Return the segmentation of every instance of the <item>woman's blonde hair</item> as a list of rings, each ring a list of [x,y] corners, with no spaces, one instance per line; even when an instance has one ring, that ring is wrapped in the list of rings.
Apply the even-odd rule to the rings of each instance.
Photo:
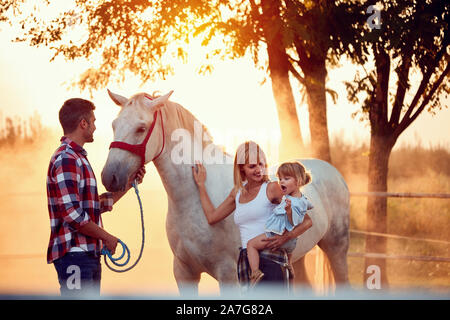
[[[278,167],[277,171],[277,175],[280,179],[280,176],[289,176],[294,177],[297,181],[299,187],[301,187],[311,182],[312,180],[312,176],[310,172],[306,170],[306,169],[303,164],[297,161],[292,161],[294,162],[287,162],[283,163]]]
[[[268,166],[266,157],[263,151],[258,144],[252,141],[247,141],[238,146],[235,157],[234,162],[234,188],[237,192],[242,189],[246,180],[245,174],[242,167],[246,164],[257,164],[262,161],[264,164],[263,181],[269,181],[268,170]]]

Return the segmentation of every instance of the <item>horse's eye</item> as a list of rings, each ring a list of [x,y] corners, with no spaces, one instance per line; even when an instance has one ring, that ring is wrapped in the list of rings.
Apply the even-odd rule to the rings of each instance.
[[[146,130],[146,128],[144,127],[139,127],[136,131],[136,133],[144,133]]]

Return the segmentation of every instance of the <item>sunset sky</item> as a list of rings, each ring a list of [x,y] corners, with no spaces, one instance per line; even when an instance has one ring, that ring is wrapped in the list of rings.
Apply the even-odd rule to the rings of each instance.
[[[173,60],[175,74],[164,80],[144,84],[141,88],[141,82],[131,74],[124,84],[110,83],[109,89],[125,96],[129,96],[144,91],[151,93],[156,90],[164,93],[174,89],[171,99],[181,104],[188,109],[207,126],[212,133],[216,143],[224,144],[231,153],[238,142],[232,143],[224,137],[237,136],[261,137],[277,141],[279,137],[279,125],[269,79],[263,86],[259,85],[264,75],[256,71],[251,60],[246,58],[235,61],[218,62],[212,75],[200,76],[196,72],[201,62],[197,52],[202,49],[198,46],[193,46],[187,65]],[[61,57],[50,63],[51,54],[50,49],[30,47],[23,43],[10,43],[15,36],[12,28],[5,24],[0,27],[0,39],[2,46],[0,53],[0,91],[2,95],[0,110],[2,117],[19,115],[23,118],[38,111],[45,126],[59,128],[57,113],[64,100],[73,97],[82,97],[90,99],[88,91],[80,92],[77,88],[69,89],[69,84],[81,74],[91,63],[86,61],[68,62]],[[367,122],[361,122],[350,117],[359,107],[348,102],[343,80],[353,80],[355,68],[343,60],[342,67],[329,72],[328,86],[339,94],[338,102],[335,106],[328,96],[328,124],[331,137],[338,135],[343,137],[350,142],[369,142],[369,126]],[[396,146],[407,144],[414,145],[419,138],[423,146],[450,146],[450,138],[448,126],[450,122],[450,110],[444,109],[433,116],[425,112],[402,134]],[[112,140],[111,122],[118,112],[104,89],[94,92],[92,99],[97,107],[97,136]],[[294,86],[302,133],[305,140],[309,140],[308,117],[306,104],[301,102],[298,86]]]

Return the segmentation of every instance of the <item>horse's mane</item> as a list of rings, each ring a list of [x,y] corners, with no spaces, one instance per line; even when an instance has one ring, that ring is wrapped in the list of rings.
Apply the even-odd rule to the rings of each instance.
[[[201,122],[189,111],[185,108],[179,104],[171,101],[168,101],[165,106],[161,110],[165,119],[165,127],[174,129],[181,128],[186,129],[193,137],[194,133],[194,126],[195,122],[201,124],[202,128],[202,137],[198,137],[202,140],[203,145],[207,145],[213,142],[212,136],[206,126]],[[143,99],[147,96],[154,99],[162,95],[155,93],[151,94],[141,93],[132,97],[138,99]]]

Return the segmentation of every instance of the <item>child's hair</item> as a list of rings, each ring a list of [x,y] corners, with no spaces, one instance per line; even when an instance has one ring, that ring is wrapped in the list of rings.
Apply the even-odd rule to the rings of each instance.
[[[268,166],[265,154],[258,144],[252,141],[247,141],[238,146],[235,157],[234,162],[234,187],[236,191],[243,188],[243,184],[246,180],[246,178],[242,167],[246,164],[256,164],[262,162],[266,165],[263,174],[263,181],[269,181],[268,170]]]
[[[277,171],[277,175],[278,177],[283,176],[290,176],[296,178],[297,182],[299,183],[299,187],[301,187],[311,182],[312,180],[312,176],[310,172],[306,170],[306,169],[303,164],[297,161],[292,161],[294,162],[287,162],[283,163],[278,167]]]

